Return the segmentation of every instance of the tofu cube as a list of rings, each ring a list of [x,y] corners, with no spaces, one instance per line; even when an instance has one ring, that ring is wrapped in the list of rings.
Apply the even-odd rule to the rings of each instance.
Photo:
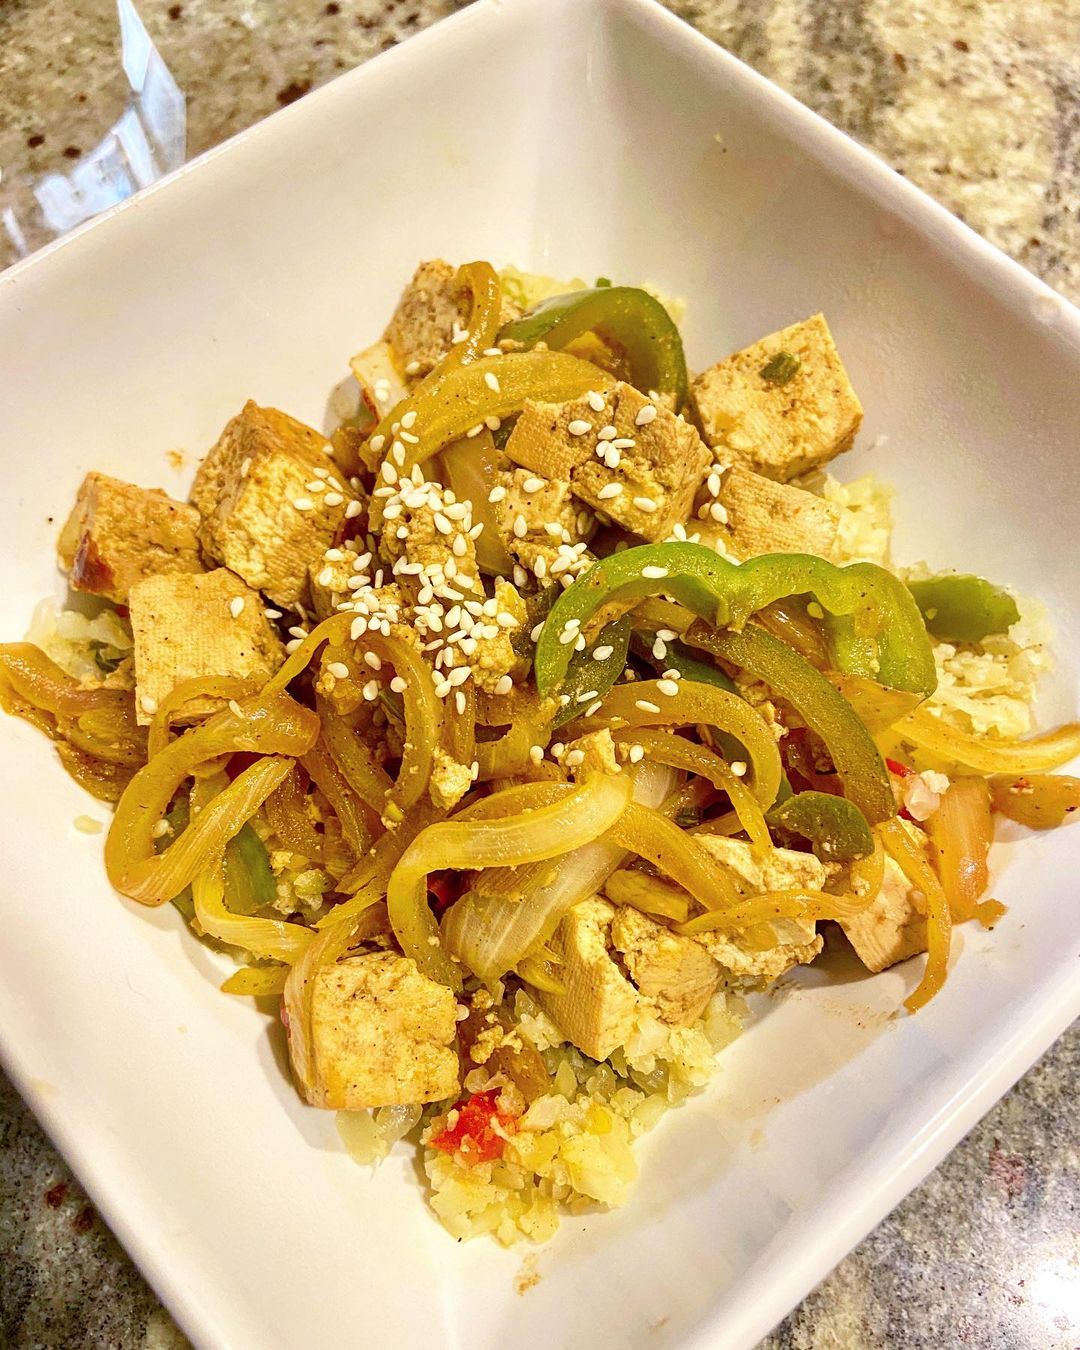
[[[849,380],[824,317],[820,314],[770,335],[707,369],[691,383],[691,406],[706,441],[729,460],[782,483],[824,464],[851,447],[862,419],[862,408]],[[783,352],[798,361],[790,378],[783,380],[783,367],[775,359]]]
[[[879,894],[867,908],[852,918],[840,920],[840,925],[859,958],[868,970],[876,973],[927,949],[927,928],[922,894],[910,886],[902,870],[891,856],[886,856],[884,876]]]
[[[595,410],[588,397],[561,404],[528,403],[506,444],[506,454],[520,465],[544,476],[567,481],[577,498],[631,532],[651,542],[666,539],[675,524],[686,521],[698,488],[712,457],[693,426],[622,381],[603,393],[604,410]]]
[[[279,604],[291,608],[308,600],[309,568],[343,533],[353,495],[343,484],[328,453],[329,442],[315,430],[277,410],[250,403],[230,422],[198,470],[190,497],[202,517],[200,540],[207,553]]]
[[[403,293],[384,335],[399,368],[411,383],[424,377],[448,352],[453,342],[455,324],[462,330],[467,326],[470,307],[468,293],[456,293],[453,284],[457,269],[443,259],[422,262]],[[504,297],[502,302],[501,323],[505,323],[518,316],[518,309]]]
[[[631,906],[617,906],[611,926],[611,944],[620,954],[630,978],[641,994],[654,1000],[660,1018],[670,1025],[685,1026],[693,1024],[703,1013],[719,983],[721,971],[716,961],[694,939],[678,935]]]
[[[359,955],[319,969],[314,978],[311,1008],[311,1062],[307,1081],[300,1084],[309,1103],[329,1109],[354,1110],[399,1104],[418,1104],[454,1096],[459,1087],[459,1058],[456,1050],[457,1004],[453,991],[421,974],[413,960],[389,951]]]
[[[152,574],[195,573],[203,571],[198,539],[199,513],[186,503],[175,501],[158,489],[145,489],[93,471],[83,479],[73,508],[61,532],[58,546],[60,559],[73,589],[99,595],[119,604],[126,604],[131,584]]]
[[[134,641],[137,721],[146,726],[156,709],[178,684],[199,676],[226,675],[266,682],[284,659],[283,647],[266,617],[261,596],[225,568],[202,574],[181,573],[152,576],[132,586],[129,596],[130,618]],[[224,706],[224,699],[201,697],[188,703],[176,721],[196,721]]]
[[[535,996],[566,1038],[592,1059],[603,1060],[632,1036],[638,1025],[641,1004],[640,995],[613,960],[608,946],[614,907],[599,898],[578,903],[565,914],[549,944],[561,962],[558,968],[564,992],[537,991]]]
[[[727,550],[740,560],[766,553],[781,552],[801,552],[829,558],[836,542],[840,516],[838,508],[804,489],[776,482],[741,466],[733,466],[725,473],[717,499],[726,510],[727,520],[723,526],[706,525],[701,531],[703,540],[714,533]]]
[[[778,941],[776,946],[762,951],[746,949],[738,942],[738,935],[719,931],[701,934],[696,939],[724,970],[729,983],[741,987],[758,987],[768,984],[795,965],[812,962],[824,945],[813,921],[782,919],[771,922]],[[748,842],[718,835],[702,834],[696,837],[709,853],[726,868],[739,893],[746,896],[794,888],[823,889],[831,874],[813,854],[777,848],[762,861]]]

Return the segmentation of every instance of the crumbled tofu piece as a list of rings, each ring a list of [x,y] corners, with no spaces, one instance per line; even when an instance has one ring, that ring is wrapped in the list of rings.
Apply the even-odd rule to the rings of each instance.
[[[355,956],[317,970],[312,990],[310,1082],[300,1083],[309,1103],[330,1109],[356,1110],[387,1105],[424,1103],[452,1096],[459,1088],[459,1062],[455,1047],[457,1003],[452,990],[423,976],[412,959],[386,951]]]
[[[480,692],[494,694],[504,675],[521,674],[521,661],[513,646],[512,637],[523,629],[528,621],[525,602],[511,583],[499,578],[494,584],[494,597],[497,607],[497,615],[507,615],[507,621],[487,624],[488,634],[493,626],[499,630],[494,636],[484,636],[477,639],[476,649],[469,658],[475,685]],[[512,617],[516,622],[515,627],[510,627],[508,621]]]
[[[203,518],[199,541],[209,554],[280,605],[293,606],[308,599],[308,568],[342,535],[353,494],[339,476],[328,452],[329,442],[317,432],[280,411],[250,402],[232,419],[198,470],[190,497]]]
[[[403,506],[391,529],[389,522],[380,536],[380,548],[384,558],[392,564],[403,558],[409,567],[422,569],[421,573],[394,571],[402,587],[415,593],[427,584],[437,586],[446,585],[470,595],[481,590],[474,541],[458,522],[448,517],[427,499],[414,507]]]
[[[654,1000],[661,1019],[670,1025],[686,1026],[692,1024],[702,1015],[719,982],[721,972],[718,964],[696,940],[678,935],[631,906],[618,906],[612,921],[611,938],[613,947],[620,953],[629,976],[639,991]]]
[[[851,447],[862,419],[862,408],[845,371],[824,316],[818,314],[771,335],[721,361],[698,376],[691,385],[691,404],[706,441],[730,460],[783,483],[824,464]],[[798,366],[787,382],[777,383],[761,373],[781,352],[797,358]]]
[[[717,499],[727,511],[727,521],[723,526],[709,525],[702,534],[703,541],[714,534],[731,554],[740,560],[771,552],[801,552],[829,558],[836,540],[839,524],[839,510],[829,502],[803,489],[773,481],[749,470],[734,465],[725,474]]]
[[[696,836],[709,853],[726,867],[739,893],[746,896],[795,888],[822,890],[829,878],[829,871],[813,854],[777,848],[760,858],[748,842],[717,835],[702,834]],[[696,939],[728,973],[732,983],[755,985],[767,984],[795,965],[811,962],[824,946],[813,921],[779,919],[770,921],[778,943],[765,951],[746,950],[738,944],[738,936],[718,931],[699,935]]]
[[[606,392],[603,412],[594,410],[587,397],[561,404],[527,403],[505,447],[507,455],[520,465],[541,475],[569,482],[573,495],[626,529],[651,542],[666,539],[674,525],[687,519],[699,484],[712,456],[692,425],[621,381]],[[642,426],[636,421],[647,404],[656,408],[655,416]],[[617,463],[611,468],[611,455],[617,455]]]
[[[887,855],[881,890],[871,904],[855,917],[840,920],[840,925],[862,963],[871,971],[877,973],[917,953],[927,950],[927,928],[925,916],[925,900],[921,892],[911,886],[902,870],[892,857]]]
[[[595,772],[600,772],[613,775],[621,772],[610,730],[605,728],[598,731],[587,733],[573,741],[568,748],[568,752],[580,751],[584,757],[577,765],[574,771],[576,777],[580,778],[584,775]]]
[[[543,582],[567,569],[558,562],[560,554],[566,555],[571,548],[581,557],[586,553],[584,547],[595,526],[595,516],[575,499],[566,480],[543,478],[527,469],[512,468],[498,475],[498,484],[505,489],[505,494],[494,506],[494,516],[500,539],[507,552]]]
[[[261,597],[230,571],[223,568],[207,573],[152,576],[131,586],[129,597],[130,617],[134,642],[137,721],[148,725],[155,709],[178,684],[197,676],[224,675],[266,682],[284,659],[282,646],[265,615]],[[187,704],[177,721],[196,720],[225,705],[221,698],[200,698]]]
[[[391,346],[397,366],[410,382],[422,379],[448,352],[456,337],[465,331],[471,306],[467,293],[456,293],[453,285],[456,269],[443,259],[422,262],[403,293],[383,338]],[[501,324],[518,316],[518,309],[505,296],[502,301]]]
[[[337,605],[351,597],[351,590],[348,584],[349,580],[356,572],[355,565],[358,555],[352,547],[329,550],[335,555],[329,559],[324,556],[312,563],[309,568],[309,583],[311,603],[316,617],[320,621],[332,616],[337,610]]]
[[[429,787],[429,794],[433,803],[444,810],[451,810],[471,788],[472,780],[471,766],[461,764],[440,747],[434,749],[434,762]]]
[[[632,1036],[638,1025],[641,997],[611,957],[608,944],[614,907],[599,898],[578,903],[563,917],[549,945],[561,962],[557,969],[565,990],[561,994],[537,990],[535,996],[565,1036],[586,1055],[602,1061]]]
[[[198,540],[199,514],[191,505],[173,500],[159,489],[144,489],[93,471],[83,479],[74,506],[59,537],[58,552],[73,589],[102,596],[119,604],[126,604],[130,587],[136,581],[154,574],[203,572]]]

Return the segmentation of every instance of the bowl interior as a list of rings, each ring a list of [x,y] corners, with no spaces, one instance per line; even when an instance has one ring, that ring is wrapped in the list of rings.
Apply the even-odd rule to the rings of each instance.
[[[1080,607],[1066,574],[1064,543],[1076,518],[1075,392],[1080,341],[1074,315],[810,115],[651,4],[524,0],[481,4],[284,113],[0,281],[0,434],[9,490],[0,634],[20,637],[36,599],[57,590],[53,539],[81,476],[91,466],[182,495],[196,461],[248,396],[318,424],[350,354],[375,338],[419,257],[486,257],[543,272],[646,281],[687,300],[686,338],[697,367],[816,309],[826,313],[867,413],[859,447],[837,467],[845,478],[872,469],[897,484],[898,557],[986,572],[1051,606],[1062,670],[1046,703],[1049,715],[1076,708]],[[567,1219],[557,1240],[536,1254],[454,1242],[427,1216],[405,1151],[371,1177],[348,1162],[331,1118],[301,1107],[287,1082],[275,1020],[215,991],[226,966],[185,935],[173,910],[147,911],[116,899],[103,878],[99,843],[70,824],[89,807],[32,729],[3,718],[1,920],[11,952],[0,997],[5,1059],[128,1245],[196,1341],[254,1347],[340,1345],[343,1328],[375,1328],[394,1344],[596,1344],[682,1345],[711,1325],[726,1345],[751,1344],[932,1164],[1075,1013],[1080,926],[1069,906],[1077,849],[1068,831],[996,849],[996,894],[1012,908],[994,935],[962,931],[959,962],[944,994],[914,1020],[891,1016],[918,976],[912,963],[870,981],[837,952],[758,1005],[755,1026],[727,1054],[713,1089],[668,1118],[638,1149],[643,1172],[632,1202],[618,1214]],[[525,1261],[542,1279],[521,1298],[513,1284]]]

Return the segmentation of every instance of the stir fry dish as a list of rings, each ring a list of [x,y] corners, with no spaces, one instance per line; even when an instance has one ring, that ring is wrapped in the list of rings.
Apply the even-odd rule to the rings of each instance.
[[[354,357],[330,438],[277,409],[246,403],[200,462],[188,501],[90,472],[58,540],[70,606],[39,605],[27,640],[0,646],[0,700],[51,738],[64,766],[91,795],[114,806],[103,858],[115,891],[147,907],[171,903],[195,936],[236,962],[221,989],[281,1014],[296,1088],[305,1103],[331,1112],[353,1157],[375,1163],[405,1136],[422,1154],[431,1208],[454,1237],[549,1238],[564,1213],[620,1204],[636,1174],[633,1141],[715,1072],[717,1052],[740,1032],[750,992],[846,943],[870,973],[907,961],[907,1014],[944,995],[953,924],[996,925],[1006,910],[987,890],[996,815],[1037,830],[1062,825],[1080,806],[1080,780],[1052,773],[1080,753],[1080,723],[1032,736],[1034,687],[1049,663],[1044,612],[984,578],[891,562],[889,490],[871,477],[843,485],[825,467],[855,442],[863,411],[821,314],[769,335],[690,378],[672,305],[642,286],[556,282],[488,264],[421,263],[380,340]]]

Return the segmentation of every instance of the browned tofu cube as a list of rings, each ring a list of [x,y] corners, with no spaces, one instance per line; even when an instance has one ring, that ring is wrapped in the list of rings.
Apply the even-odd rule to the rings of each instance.
[[[740,464],[781,483],[824,464],[851,446],[862,419],[862,408],[851,385],[824,317],[819,314],[772,334],[705,370],[691,384],[691,404],[706,441],[727,461]]]
[[[573,496],[570,486],[565,480],[543,478],[526,469],[513,468],[498,474],[498,485],[503,491],[494,504],[494,518],[503,548],[542,583],[568,573],[572,575],[590,565],[593,560],[586,556],[587,541],[595,526],[595,516]]]
[[[74,589],[99,595],[119,604],[126,604],[131,584],[149,575],[172,573],[195,573],[203,570],[198,541],[199,513],[186,503],[175,501],[158,489],[145,489],[92,471],[84,479],[58,542],[59,556]]]
[[[198,470],[190,497],[202,517],[200,540],[207,553],[278,604],[291,607],[308,601],[308,570],[343,534],[346,521],[363,509],[342,481],[328,452],[329,442],[315,430],[279,411],[250,402],[230,421]]]
[[[385,951],[351,957],[316,971],[311,1006],[311,1062],[300,1085],[310,1103],[330,1109],[353,1110],[396,1104],[414,1104],[440,1100],[453,1095],[459,1088],[459,1059],[455,1047],[457,1031],[457,1003],[452,991],[422,974],[412,959]]]
[[[546,477],[567,481],[576,497],[631,532],[651,542],[667,538],[675,524],[686,521],[701,479],[712,457],[693,426],[621,381],[610,389],[562,404],[527,404],[506,445],[506,454],[521,466]]]
[[[224,567],[208,573],[159,575],[136,583],[129,593],[130,618],[134,641],[137,717],[140,724],[148,724],[161,703],[179,683],[200,676],[225,675],[252,679],[261,684],[268,680],[284,659],[282,646],[266,617],[261,596]],[[223,707],[226,700],[201,697],[188,703],[177,721],[195,721]]]
[[[447,354],[455,339],[465,331],[471,306],[467,293],[456,293],[454,287],[455,267],[440,258],[421,263],[404,291],[384,336],[401,371],[410,382],[421,379]],[[502,302],[501,322],[505,323],[518,316],[518,309],[505,297]]]
[[[716,499],[727,512],[727,522],[721,526],[708,525],[702,529],[703,541],[714,533],[736,558],[744,559],[766,553],[799,552],[828,557],[834,547],[839,524],[839,510],[830,503],[803,489],[775,482],[749,470],[736,466],[727,471]]]

